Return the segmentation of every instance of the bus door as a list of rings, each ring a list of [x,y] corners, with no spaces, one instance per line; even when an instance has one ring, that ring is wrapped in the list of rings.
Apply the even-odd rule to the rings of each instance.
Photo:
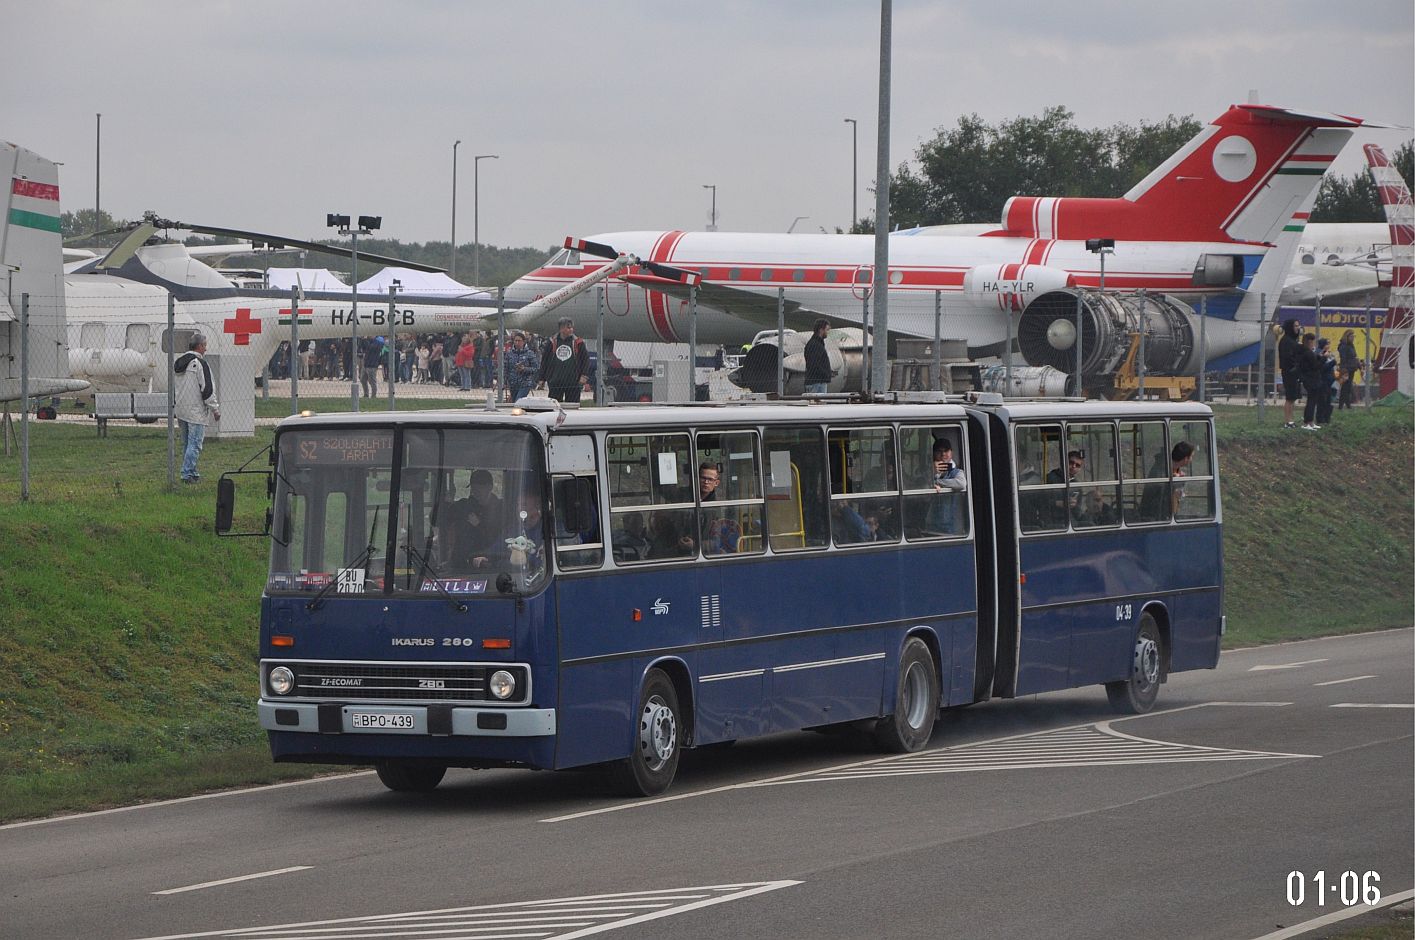
[[[1011,558],[1011,552],[998,548],[1005,538],[1010,548],[1013,544],[1010,500],[997,500],[993,472],[995,459],[1007,466],[1006,451],[999,457],[992,452],[989,425],[997,420],[987,412],[970,411],[966,427],[968,468],[974,526],[974,560],[976,576],[977,615],[972,639],[974,643],[971,682],[967,687],[962,685],[963,676],[959,674],[949,699],[950,705],[989,700],[997,669],[1002,610],[1012,606],[1002,603],[1001,592],[1004,587],[1010,590],[1015,583],[1010,567],[1002,568]],[[964,652],[955,641],[954,668],[959,670]]]
[[[1015,461],[1014,467],[1020,537],[1018,546],[1020,607],[1015,695],[1023,695],[1069,687],[1071,621],[1065,609],[1067,600],[1088,592],[1084,586],[1073,583],[1069,554],[1075,547],[1067,535],[1067,458],[1062,426],[1058,423],[1016,425],[1014,429]]]
[[[766,516],[759,435],[752,430],[698,431],[694,467],[696,484],[698,552],[705,563],[697,566],[699,634],[711,643],[700,652],[696,677],[698,726],[697,741],[701,743],[759,735],[767,732],[766,696],[767,670],[771,664],[765,644],[748,642],[762,627],[760,612],[770,605],[764,597],[767,574],[762,562]]]

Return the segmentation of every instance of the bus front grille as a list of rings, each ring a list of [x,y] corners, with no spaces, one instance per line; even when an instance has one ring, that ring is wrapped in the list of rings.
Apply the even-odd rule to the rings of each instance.
[[[412,663],[404,665],[365,665],[342,663],[287,663],[296,675],[296,686],[289,698],[339,699],[350,701],[495,701],[487,691],[488,678],[496,669],[505,668],[517,678],[517,692],[507,704],[521,699],[526,686],[524,668],[485,665],[463,666],[435,666]]]

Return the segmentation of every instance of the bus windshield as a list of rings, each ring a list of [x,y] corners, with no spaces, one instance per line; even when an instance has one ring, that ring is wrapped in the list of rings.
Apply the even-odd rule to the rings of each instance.
[[[274,542],[267,590],[272,593],[332,590],[342,595],[395,593],[472,595],[509,593],[535,587],[545,575],[543,501],[534,435],[522,429],[409,427],[396,436],[392,429],[288,431],[281,436],[273,511]]]

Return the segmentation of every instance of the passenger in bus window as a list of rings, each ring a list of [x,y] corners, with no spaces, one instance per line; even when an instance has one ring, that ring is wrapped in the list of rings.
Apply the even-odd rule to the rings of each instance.
[[[657,560],[687,556],[696,553],[696,541],[691,534],[680,533],[678,523],[673,514],[661,511],[653,514],[650,520],[650,541],[648,558]]]
[[[649,540],[645,536],[645,523],[641,513],[629,513],[622,516],[622,527],[614,533],[612,542],[616,561],[639,561],[648,557],[650,546]]]
[[[720,483],[720,472],[713,464],[705,462],[700,465],[698,477],[699,481],[699,496],[700,502],[707,502],[715,500],[718,487]]]
[[[965,472],[954,462],[951,440],[941,437],[934,445],[932,455],[932,484],[936,496],[931,500],[924,527],[926,532],[932,534],[951,534],[960,530],[961,523],[959,501],[956,494],[966,491],[967,483]]]
[[[1172,478],[1184,476],[1196,449],[1188,441],[1180,441],[1174,445],[1169,456],[1169,467],[1166,475],[1165,457],[1161,452],[1148,472],[1149,477],[1156,478],[1167,476],[1171,478],[1170,482],[1154,482],[1146,485],[1142,494],[1140,507],[1141,521],[1162,521],[1167,518],[1165,514],[1167,509],[1170,517],[1176,514],[1183,495],[1183,486],[1173,482]],[[1169,490],[1169,503],[1166,508],[1165,490]]]

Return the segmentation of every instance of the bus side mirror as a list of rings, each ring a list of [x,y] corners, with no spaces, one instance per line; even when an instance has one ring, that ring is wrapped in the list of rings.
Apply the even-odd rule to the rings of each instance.
[[[219,535],[226,535],[232,527],[235,507],[235,481],[231,477],[223,476],[218,480],[215,522],[215,532]]]
[[[593,478],[584,477],[570,477],[560,481],[557,504],[564,530],[568,533],[583,534],[593,532],[595,525],[595,514],[594,509],[596,498]]]
[[[263,477],[268,491],[274,474],[270,471],[257,471],[239,470],[225,473],[218,480],[214,531],[219,536],[226,537],[269,536],[271,529],[271,513],[267,510],[262,528],[258,531],[233,531],[236,501],[236,482],[235,477],[245,475]]]

